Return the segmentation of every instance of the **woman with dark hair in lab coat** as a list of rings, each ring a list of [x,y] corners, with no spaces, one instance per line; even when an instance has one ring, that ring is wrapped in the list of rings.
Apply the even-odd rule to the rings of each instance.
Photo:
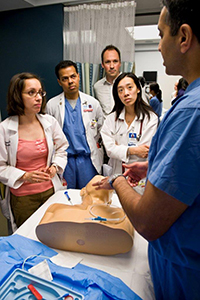
[[[113,86],[113,94],[115,102],[115,105],[111,114],[107,116],[101,131],[102,138],[105,148],[110,159],[108,164],[112,167],[112,174],[121,173],[123,172],[122,166],[122,162],[130,163],[134,161],[143,161],[147,160],[151,140],[157,129],[158,122],[158,118],[151,107],[141,98],[141,86],[137,77],[132,73],[123,73],[117,77]]]
[[[44,113],[46,102],[44,89],[39,77],[31,73],[21,73],[16,75],[11,79],[8,91],[8,118],[0,123],[0,180],[6,187],[5,196],[1,203],[3,213],[11,223],[13,232],[18,227],[33,213],[56,191],[63,188],[58,174],[62,174],[67,162],[67,152],[68,142],[59,125],[56,119]]]

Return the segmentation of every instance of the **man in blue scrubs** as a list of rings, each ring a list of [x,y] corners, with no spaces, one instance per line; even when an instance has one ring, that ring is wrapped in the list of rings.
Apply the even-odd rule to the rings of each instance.
[[[200,40],[199,17],[199,0],[163,0],[164,5],[160,15],[158,26],[161,39],[158,47],[163,59],[167,75],[181,75],[188,81],[189,85],[185,93],[164,116],[152,141],[149,153],[149,163],[135,163],[130,166],[125,166],[129,169],[123,174],[128,177],[129,186],[124,177],[115,175],[109,181],[116,191],[127,215],[138,232],[149,241],[149,262],[156,298],[160,300],[165,299],[169,300],[184,299],[200,299],[200,178]],[[146,173],[148,167],[147,179],[145,191],[142,196],[136,193],[130,185],[134,186]],[[95,184],[102,188],[108,188],[108,181],[104,180]]]
[[[59,85],[63,88],[63,92],[59,95],[49,100],[47,104],[47,112],[52,115],[57,119],[65,134],[69,142],[69,146],[67,150],[68,154],[68,162],[64,172],[63,176],[67,183],[68,188],[80,189],[87,185],[87,184],[93,177],[101,172],[103,160],[103,155],[98,147],[97,143],[100,136],[100,132],[103,122],[103,113],[99,102],[94,98],[86,94],[79,91],[79,83],[80,79],[77,68],[77,65],[73,62],[69,60],[66,60],[61,62],[56,66],[55,71]]]

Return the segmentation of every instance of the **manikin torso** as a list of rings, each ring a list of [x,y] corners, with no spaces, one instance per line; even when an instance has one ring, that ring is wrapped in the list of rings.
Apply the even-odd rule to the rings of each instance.
[[[36,229],[36,233],[40,241],[50,247],[64,250],[87,253],[105,255],[111,255],[128,252],[132,248],[133,242],[133,235],[134,231],[130,222],[122,209],[111,205],[111,201],[112,191],[104,190],[96,190],[92,184],[102,179],[104,177],[97,174],[81,191],[82,203],[77,205],[53,204],[48,208]],[[106,221],[102,221],[102,217]]]

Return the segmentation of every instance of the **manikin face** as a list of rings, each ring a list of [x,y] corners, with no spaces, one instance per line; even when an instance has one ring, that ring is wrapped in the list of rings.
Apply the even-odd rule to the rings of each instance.
[[[91,196],[93,202],[99,202],[108,203],[111,199],[112,193],[113,195],[113,190],[105,190],[107,189],[96,190],[96,187],[92,185],[94,184],[92,183],[96,183],[98,181],[102,180],[104,177],[100,175],[96,175],[89,181],[84,189],[86,194]]]
[[[103,56],[103,59],[102,66],[105,70],[106,76],[107,77],[113,80],[119,75],[119,72],[121,64],[118,53],[116,50],[106,50]]]
[[[140,91],[137,87],[135,83],[132,78],[128,77],[124,77],[119,83],[117,87],[118,95],[122,103],[126,106],[134,106],[137,99],[138,94]]]
[[[178,44],[178,35],[174,36],[171,35],[169,25],[166,24],[166,17],[167,11],[166,7],[164,7],[161,12],[158,24],[159,34],[161,39],[159,45],[158,49],[161,53],[163,58],[163,64],[166,68],[166,73],[169,75],[179,75],[180,73],[179,69],[181,65],[180,58],[180,54]]]
[[[76,71],[74,67],[75,66],[70,66],[66,68],[64,68],[59,70],[59,77],[58,82],[61,87],[62,87],[66,98],[68,99],[72,99],[76,100],[78,98],[79,92],[79,79],[80,81],[79,75]]]
[[[24,113],[27,114],[34,114],[39,113],[41,108],[42,102],[42,97],[40,94],[41,91],[42,93],[42,87],[40,81],[34,78],[30,79],[26,79],[24,83],[24,88],[22,91],[22,98],[24,105]],[[33,96],[35,92],[36,93],[38,94],[35,96]]]

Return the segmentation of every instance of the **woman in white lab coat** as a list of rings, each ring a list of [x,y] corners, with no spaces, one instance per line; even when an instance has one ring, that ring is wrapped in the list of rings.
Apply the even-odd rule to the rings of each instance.
[[[12,223],[12,232],[18,227],[40,206],[57,190],[63,188],[58,174],[62,174],[67,162],[67,151],[68,143],[56,119],[51,116],[44,114],[46,102],[45,97],[46,93],[39,78],[35,75],[30,73],[22,73],[14,76],[11,80],[8,91],[8,118],[0,123],[0,180],[6,187],[5,195],[1,201],[2,211],[5,216]]]
[[[122,163],[124,162],[128,164],[134,161],[143,161],[147,160],[151,140],[157,129],[158,121],[158,117],[150,106],[143,101],[141,93],[141,86],[137,77],[132,73],[123,73],[117,77],[113,86],[113,94],[115,102],[115,105],[111,114],[107,116],[101,131],[102,138],[107,154],[110,159],[108,163],[112,169],[110,174],[120,174],[123,172]]]

